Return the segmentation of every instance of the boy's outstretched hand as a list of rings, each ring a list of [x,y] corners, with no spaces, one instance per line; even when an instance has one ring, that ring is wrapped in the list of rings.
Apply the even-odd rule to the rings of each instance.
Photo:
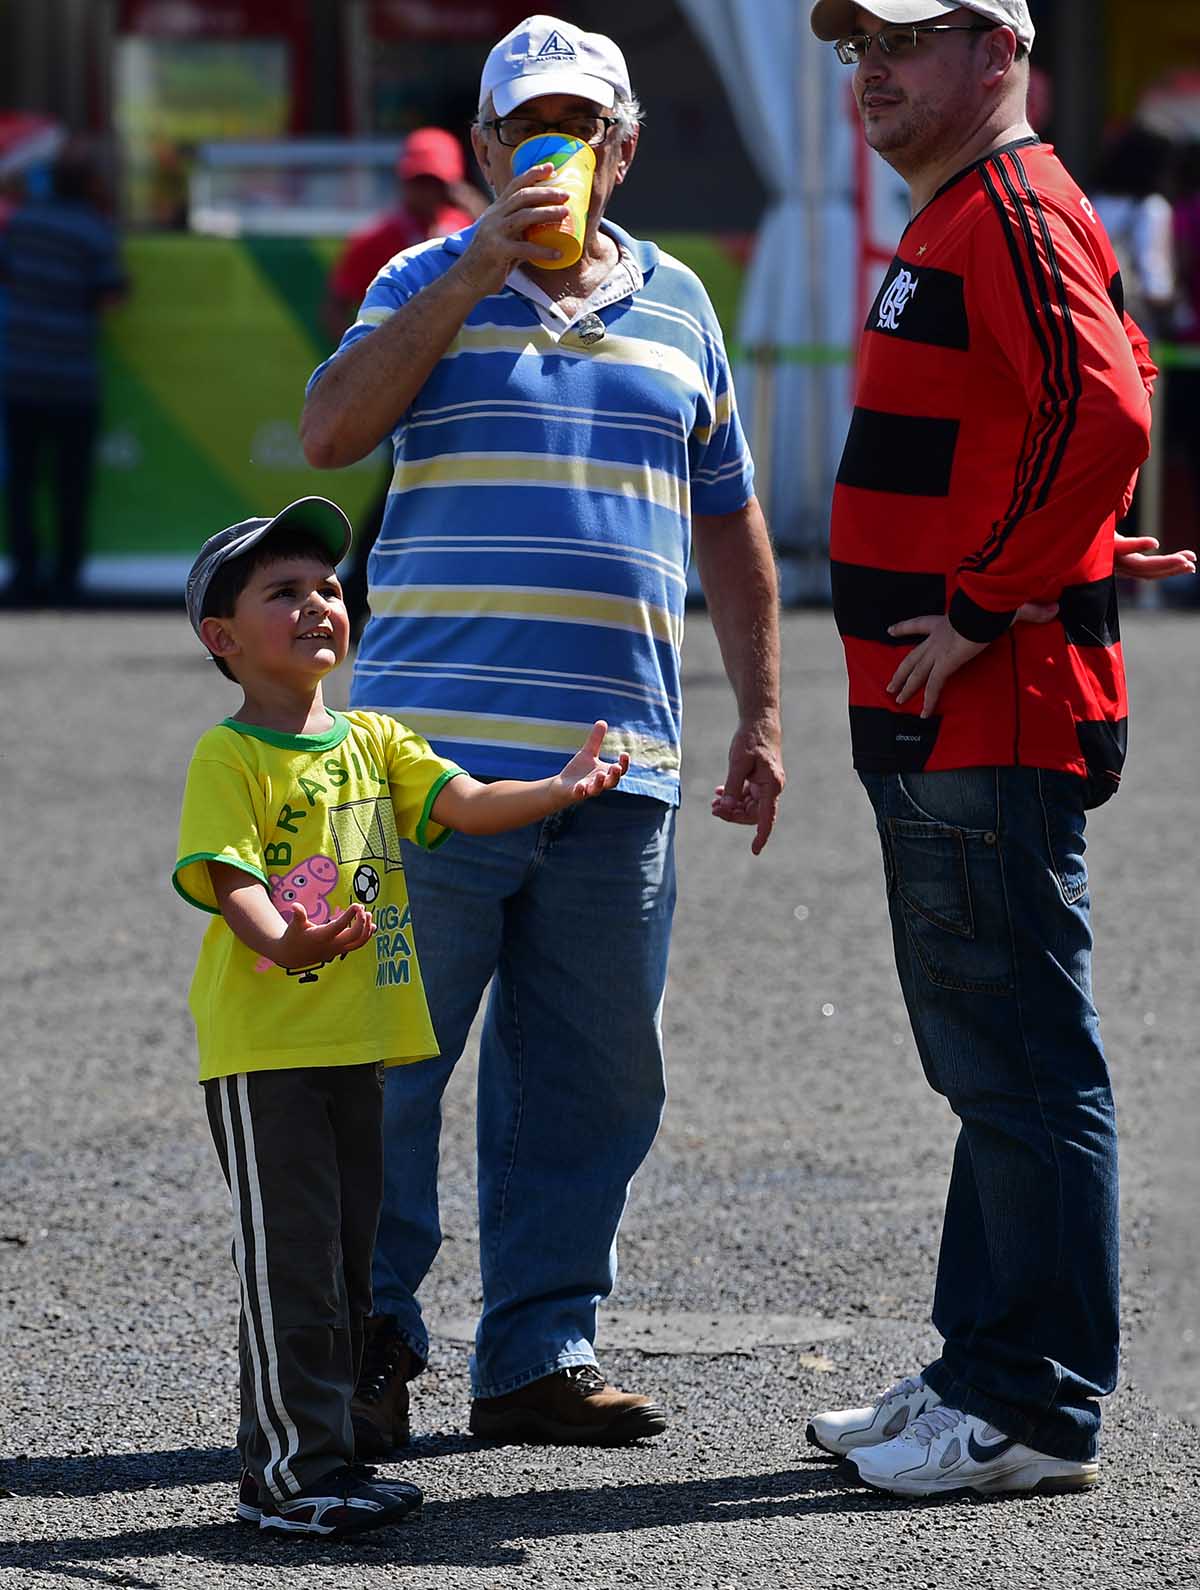
[[[370,912],[357,902],[345,908],[323,925],[314,925],[309,922],[304,906],[299,903],[292,904],[285,931],[269,952],[269,958],[284,968],[295,970],[338,958],[365,945],[376,932],[375,922]]]
[[[576,753],[558,775],[535,780],[501,779],[485,783],[464,775],[454,776],[441,787],[430,810],[435,823],[469,835],[483,836],[505,832],[541,820],[572,805],[614,788],[629,767],[629,755],[623,752],[615,762],[602,761],[599,755],[608,726],[600,719],[593,726],[582,749]]]
[[[354,903],[321,925],[310,924],[305,907],[295,902],[282,911],[277,908],[261,880],[230,864],[214,861],[208,864],[216,902],[222,916],[237,938],[260,957],[255,970],[267,971],[272,963],[288,970],[299,970],[341,957],[366,944],[375,932],[374,919],[362,905]]]
[[[629,753],[621,752],[616,762],[603,762],[599,755],[608,726],[604,720],[597,720],[585,743],[552,782],[560,787],[565,797],[564,804],[575,803],[600,794],[614,787],[629,768]]]

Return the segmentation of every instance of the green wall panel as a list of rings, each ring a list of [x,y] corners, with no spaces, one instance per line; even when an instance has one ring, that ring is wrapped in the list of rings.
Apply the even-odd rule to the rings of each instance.
[[[105,319],[105,414],[92,513],[91,551],[110,558],[190,555],[213,530],[250,515],[273,512],[295,497],[316,492],[337,500],[354,520],[363,514],[380,485],[381,461],[375,456],[348,470],[321,473],[307,468],[295,433],[308,376],[329,350],[320,318],[325,282],[340,245],[334,240],[271,239],[225,240],[177,235],[130,237],[124,248],[132,286],[127,302]],[[705,279],[727,334],[731,335],[741,277],[737,258],[717,239],[698,234],[670,234],[660,242]]]

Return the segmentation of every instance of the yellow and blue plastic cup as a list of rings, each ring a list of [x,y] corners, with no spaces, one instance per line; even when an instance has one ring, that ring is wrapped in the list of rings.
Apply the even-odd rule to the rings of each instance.
[[[544,181],[567,192],[568,216],[556,225],[534,225],[524,233],[525,240],[557,251],[558,259],[533,261],[538,269],[558,269],[573,266],[581,258],[586,231],[595,161],[594,152],[588,144],[563,134],[545,133],[526,139],[514,150],[512,168],[516,176],[535,166],[548,163],[555,168]]]

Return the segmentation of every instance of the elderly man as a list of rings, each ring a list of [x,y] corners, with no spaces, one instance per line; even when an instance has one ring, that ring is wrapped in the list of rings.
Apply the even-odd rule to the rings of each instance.
[[[655,1137],[664,1095],[660,1024],[675,887],[672,839],[679,796],[680,640],[692,543],[739,711],[716,816],[755,827],[754,853],[768,841],[781,787],[776,580],[718,324],[700,282],[676,260],[614,226],[605,213],[638,148],[638,108],[618,46],[551,17],[532,16],[495,46],[484,65],[473,149],[496,200],[471,229],[402,253],[378,276],[336,355],[313,376],[301,426],[306,455],[318,468],[349,465],[391,433],[396,464],[392,494],[370,569],[372,613],[354,671],[354,704],[395,713],[478,777],[526,776],[555,764],[583,721],[608,720],[607,755],[628,750],[632,764],[619,792],[508,837],[456,840],[432,860],[405,846],[403,860],[441,1058],[393,1070],[386,1094],[386,1189],[374,1276],[376,1304],[355,1410],[359,1455],[380,1455],[408,1437],[408,1384],[427,1361],[428,1338],[415,1295],[439,1247],[437,1176],[440,1100],[486,986],[492,984],[481,1041],[477,1123],[482,1306],[472,1363],[471,1430],[495,1439],[618,1444],[665,1429],[663,1408],[608,1386],[594,1358],[597,1306],[615,1284],[617,1231],[632,1178]],[[597,158],[582,258],[572,268],[547,269],[556,253],[524,239],[533,224],[562,220],[567,208],[545,165],[513,178],[513,150],[527,137],[554,129],[588,143]]]
[[[1084,813],[1116,792],[1126,743],[1126,700],[1113,581],[1115,521],[1148,448],[1153,373],[1144,336],[1124,314],[1117,260],[1090,203],[1025,119],[1032,27],[1026,1],[819,0],[811,24],[850,67],[867,140],[909,183],[914,214],[868,319],[859,362],[857,402],[836,486],[831,548],[836,615],[848,660],[853,759],[877,814],[899,978],[927,1078],[961,1120],[945,1214],[932,1321],[944,1340],[939,1358],[868,1407],[819,1415],[808,1427],[809,1440],[852,1461],[867,1484],[903,1496],[1083,1489],[1096,1481],[1101,1398],[1115,1388],[1118,1357],[1117,1143],[1112,1097],[1093,999]]]

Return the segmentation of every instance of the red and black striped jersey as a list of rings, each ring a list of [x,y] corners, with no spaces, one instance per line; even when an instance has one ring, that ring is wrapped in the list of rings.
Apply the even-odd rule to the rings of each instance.
[[[856,768],[880,773],[1013,764],[1064,770],[1086,777],[1091,806],[1114,793],[1124,757],[1127,705],[1113,574],[1113,529],[1149,447],[1150,395],[1155,375],[1146,340],[1124,312],[1118,261],[1092,206],[1048,146],[1028,138],[1001,149],[955,176],[910,223],[869,315],[859,357],[855,407],[835,487],[831,540],[833,606],[847,657],[854,759]],[[920,696],[899,710],[885,689],[909,640],[887,635],[899,620],[942,613],[964,637],[993,644],[944,685],[935,717],[920,719]],[[1048,626],[1011,622],[1025,601],[1058,602],[1060,615]]]

